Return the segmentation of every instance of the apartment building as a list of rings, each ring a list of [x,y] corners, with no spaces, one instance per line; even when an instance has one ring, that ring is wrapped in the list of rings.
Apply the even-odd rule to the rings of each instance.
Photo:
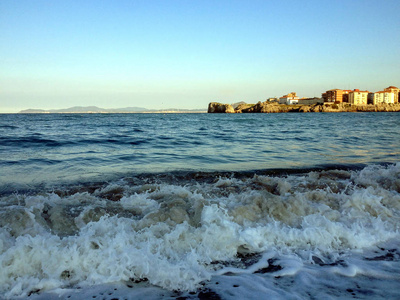
[[[331,90],[329,90],[322,94],[322,99],[323,97],[324,102],[332,102],[337,103],[348,102],[348,95],[351,90],[333,89]]]
[[[396,87],[392,86],[388,86],[390,87],[384,89],[384,93],[385,92],[393,93],[394,95],[394,103],[399,103],[400,93],[400,89]]]
[[[391,103],[391,104],[395,103],[395,93],[392,92],[380,91],[373,94],[373,103],[374,105],[382,103]]]
[[[350,104],[361,105],[366,105],[368,102],[368,97],[369,91],[360,91],[359,89],[355,89],[355,90],[349,92],[348,95],[348,100]]]

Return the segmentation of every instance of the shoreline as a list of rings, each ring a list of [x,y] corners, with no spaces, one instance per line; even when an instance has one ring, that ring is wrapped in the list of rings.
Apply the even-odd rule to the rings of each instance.
[[[255,105],[249,104],[242,104],[235,108],[231,105],[217,102],[209,102],[208,113],[300,113],[323,112],[335,112],[333,113],[342,112],[400,112],[400,103],[392,104],[388,104],[384,103],[375,105],[370,104],[364,105],[357,105],[346,103],[340,103],[338,104],[334,103],[314,104],[310,105],[294,104],[290,105],[274,103],[266,101],[264,102],[259,102]]]

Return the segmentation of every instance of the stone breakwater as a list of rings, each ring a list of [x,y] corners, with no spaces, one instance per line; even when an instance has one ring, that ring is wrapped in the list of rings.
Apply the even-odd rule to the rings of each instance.
[[[266,102],[259,102],[255,105],[247,104],[242,104],[234,108],[229,104],[224,104],[216,102],[211,102],[208,107],[208,113],[277,113],[300,112],[372,112],[400,112],[400,104],[385,104],[385,103],[374,105],[357,105],[346,103],[335,104],[329,103],[309,105],[288,105]]]

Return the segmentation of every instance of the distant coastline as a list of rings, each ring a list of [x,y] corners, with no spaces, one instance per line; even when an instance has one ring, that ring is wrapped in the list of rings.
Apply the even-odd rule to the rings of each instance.
[[[22,110],[17,113],[22,114],[46,114],[69,113],[114,113],[205,113],[208,111],[204,109],[195,109],[191,110],[187,109],[177,109],[173,108],[165,109],[155,110],[139,107],[114,108],[108,109],[98,107],[94,106],[75,106],[70,108],[60,109],[52,109],[48,110],[40,109],[30,109]]]

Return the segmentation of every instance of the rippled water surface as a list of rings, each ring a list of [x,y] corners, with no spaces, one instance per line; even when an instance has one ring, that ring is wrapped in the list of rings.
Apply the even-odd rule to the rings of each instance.
[[[334,165],[363,165],[373,163],[398,162],[400,155],[400,113],[362,113],[320,114],[197,114],[82,114],[0,115],[0,165],[1,169],[0,182],[12,185],[17,182],[27,184],[55,181],[102,180],[119,174],[140,173],[156,173],[179,170],[200,171],[235,171],[269,169],[287,169]]]

